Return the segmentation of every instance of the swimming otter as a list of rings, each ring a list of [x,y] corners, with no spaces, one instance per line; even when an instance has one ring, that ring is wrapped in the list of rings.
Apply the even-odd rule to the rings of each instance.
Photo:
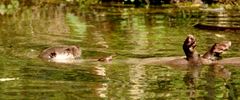
[[[41,58],[45,60],[57,62],[62,62],[64,60],[69,60],[73,59],[78,58],[81,56],[81,51],[79,47],[75,46],[59,46],[57,47],[51,47],[44,50],[42,52],[39,56]]]
[[[109,56],[103,57],[98,59],[97,61],[104,62],[108,62],[112,61],[113,57],[113,55],[111,55]]]

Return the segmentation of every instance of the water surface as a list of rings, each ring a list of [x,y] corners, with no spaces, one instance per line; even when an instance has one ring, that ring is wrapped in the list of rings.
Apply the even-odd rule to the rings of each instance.
[[[30,8],[23,9],[22,11],[12,15],[0,17],[0,70],[0,82],[1,86],[0,95],[0,99],[49,100],[63,100],[88,99],[159,99],[188,99],[192,98],[199,99],[223,99],[236,98],[240,95],[239,66],[224,66],[224,69],[232,73],[230,77],[226,77],[213,73],[214,68],[207,66],[202,66],[201,69],[183,70],[171,66],[151,64],[139,65],[141,59],[159,57],[165,57],[184,56],[182,48],[182,43],[188,34],[192,34],[197,38],[198,44],[197,49],[202,55],[214,43],[224,40],[228,40],[232,41],[232,47],[223,57],[233,57],[240,56],[240,48],[239,32],[235,31],[210,31],[197,29],[192,26],[198,22],[201,14],[187,11],[176,11],[172,13],[165,11],[154,9],[113,8],[109,9],[101,6],[96,7],[91,7],[82,11],[58,7]],[[47,62],[43,61],[36,56],[45,48],[58,45],[75,45],[80,46],[83,51],[82,62],[73,64],[60,64]],[[99,62],[93,60],[101,57],[110,55],[116,55],[111,63]]]

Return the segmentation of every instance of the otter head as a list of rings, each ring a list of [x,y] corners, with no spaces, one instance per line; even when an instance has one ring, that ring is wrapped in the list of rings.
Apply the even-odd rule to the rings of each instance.
[[[56,47],[51,47],[44,50],[43,51],[39,56],[41,58],[45,60],[56,62],[66,62],[70,60],[72,60],[76,58],[79,58],[81,55],[81,49],[80,51],[79,47],[75,46],[60,46]]]
[[[223,41],[219,43],[215,43],[213,47],[213,52],[219,54],[223,53],[223,52],[228,50],[231,46],[231,41]]]
[[[196,40],[194,36],[192,35],[188,35],[184,42],[183,47],[184,52],[187,58],[188,61],[190,57],[191,58],[194,56],[196,44]]]
[[[79,47],[75,46],[68,46],[70,47],[66,47],[64,51],[64,53],[67,53],[69,55],[73,55],[74,58],[79,58],[81,55],[81,49]]]
[[[219,43],[216,43],[212,46],[211,51],[213,54],[216,60],[221,59],[221,56],[220,55],[226,51],[231,47],[231,41],[223,41]]]

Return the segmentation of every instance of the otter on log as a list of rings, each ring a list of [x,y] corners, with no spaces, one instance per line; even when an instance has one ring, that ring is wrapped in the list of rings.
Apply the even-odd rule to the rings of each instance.
[[[216,43],[202,56],[199,54],[198,53],[195,49],[197,45],[196,38],[192,35],[188,35],[184,42],[182,47],[185,54],[185,57],[167,57],[153,58],[149,58],[143,59],[140,61],[138,62],[142,62],[139,65],[153,64],[156,65],[162,64],[174,66],[181,66],[182,68],[187,67],[185,66],[189,64],[200,65],[207,65],[215,63],[219,63],[217,62],[222,60],[218,60],[222,57],[220,55],[225,51],[226,51],[230,48],[231,44],[231,42],[229,41],[224,41],[217,43]]]
[[[231,46],[231,41],[221,41],[223,42],[216,43],[200,58],[213,61],[222,59],[222,57],[220,56],[223,52],[228,50]],[[193,61],[199,60],[200,56],[195,49],[196,45],[196,40],[193,35],[188,35],[185,41],[184,40],[183,49],[185,53],[186,57],[186,58],[189,62],[189,60],[195,60]]]
[[[196,40],[194,36],[192,35],[188,35],[184,42],[183,47],[182,45],[185,55],[186,55],[186,59],[189,61],[190,60],[198,60],[200,55],[196,52],[195,48],[197,45],[196,44]]]
[[[230,48],[231,44],[231,41],[223,41],[219,43],[216,43],[212,46],[210,50],[203,55],[203,58],[208,59],[215,60],[219,60],[223,58],[219,55],[221,54],[225,51],[226,51]]]
[[[216,43],[202,56],[201,57],[199,53],[198,55],[198,53],[195,49],[197,42],[196,44],[196,40],[194,36],[192,35],[188,35],[184,42],[183,47],[184,52],[186,56],[186,59],[190,62],[196,63],[199,64],[208,64],[212,63],[212,61],[220,60],[222,57],[220,56],[223,52],[228,50],[230,48],[231,44],[231,42],[229,41],[224,41],[217,43]]]

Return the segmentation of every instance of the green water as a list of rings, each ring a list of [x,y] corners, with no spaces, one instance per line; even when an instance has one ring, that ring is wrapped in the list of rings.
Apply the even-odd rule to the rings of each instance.
[[[186,81],[190,72],[185,70],[181,70],[165,65],[148,65],[136,66],[141,62],[134,61],[127,63],[130,58],[141,59],[159,57],[185,56],[182,49],[182,43],[188,34],[192,34],[197,38],[198,44],[197,49],[199,53],[203,54],[214,43],[224,40],[228,40],[232,41],[232,48],[222,57],[235,57],[240,56],[239,31],[214,31],[202,30],[191,27],[198,22],[199,15],[195,13],[180,11],[171,12],[152,9],[145,10],[141,9],[125,8],[112,8],[110,9],[98,7],[93,7],[83,11],[58,7],[50,7],[48,8],[38,8],[24,9],[15,14],[0,17],[0,63],[0,99],[45,100],[76,100],[89,99],[93,100],[104,99],[118,100],[153,99],[167,100],[206,99],[227,99],[232,98],[236,99],[240,94],[239,90],[240,86],[239,76],[240,76],[239,66],[226,66],[224,67],[232,73],[229,79],[226,81],[222,78],[211,74],[212,69],[208,66],[204,66],[199,73],[198,78],[194,79],[194,86]],[[108,63],[91,60],[80,63],[72,64],[61,64],[45,62],[37,57],[40,52],[45,48],[58,45],[75,45],[80,46],[83,51],[82,60],[95,59],[104,56],[115,55],[112,62]]]

